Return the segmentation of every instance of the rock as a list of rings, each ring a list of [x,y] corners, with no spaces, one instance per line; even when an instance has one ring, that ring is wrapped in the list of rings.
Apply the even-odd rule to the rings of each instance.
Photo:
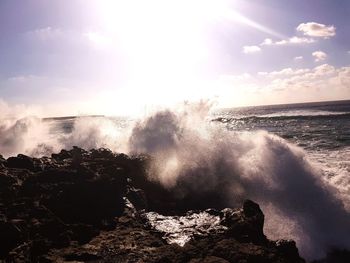
[[[5,257],[11,250],[21,243],[22,239],[22,234],[18,228],[14,225],[13,224],[3,220],[0,223],[0,259]]]
[[[6,173],[4,173],[0,171],[0,188],[3,192],[6,189],[11,188],[13,185],[18,184],[19,181],[15,177],[10,175]]]
[[[14,168],[25,169],[33,171],[34,169],[34,163],[32,159],[32,158],[22,154],[20,154],[16,156],[18,157],[10,157],[7,159],[6,166],[9,168]]]
[[[115,156],[111,150],[103,148],[99,148],[101,149],[95,149],[91,150],[91,157],[95,159],[96,158],[108,159],[112,159],[116,157]]]
[[[202,259],[193,259],[188,263],[229,263],[229,261],[225,260],[225,259],[213,256],[209,256]]]
[[[303,262],[293,241],[268,241],[263,232],[264,216],[258,205],[252,201],[246,200],[241,209],[224,208],[225,196],[213,191],[204,191],[192,196],[190,183],[184,179],[181,183],[181,189],[166,189],[159,183],[148,179],[148,166],[151,160],[150,156],[138,156],[132,157],[122,154],[116,154],[107,149],[100,149],[87,151],[74,146],[70,151],[64,150],[50,158],[44,157],[39,159],[21,155],[3,160],[0,156],[0,163],[6,164],[0,170],[0,261],[11,262],[55,262],[78,261],[115,262],[205,262],[209,263],[246,262],[259,262],[298,263]],[[182,242],[182,247],[170,241]]]
[[[64,150],[59,151],[61,152],[57,154],[53,154],[50,156],[54,159],[62,161],[63,160],[72,158],[72,153],[68,151],[63,149]]]
[[[147,201],[146,196],[143,190],[140,189],[130,188],[126,196],[131,203],[132,203],[136,210],[142,210],[147,209]]]
[[[121,215],[124,209],[124,203],[123,196],[125,195],[126,189],[125,182],[122,180],[107,180],[99,179],[95,181],[85,182],[80,182],[76,184],[58,185],[51,196],[45,201],[46,206],[54,213],[64,221],[68,223],[82,223],[100,225],[102,220],[106,218],[113,218],[119,215]]]
[[[231,209],[223,209],[220,216],[222,224],[228,227],[230,235],[240,241],[245,242],[252,242],[258,244],[263,243],[267,241],[266,237],[263,232],[264,219],[264,215],[260,209],[259,205],[250,200],[244,201],[243,208],[239,211]]]
[[[293,259],[295,259],[299,257],[298,252],[295,241],[291,240],[277,240],[276,243],[276,247],[279,253],[280,253],[288,258]]]
[[[92,261],[101,259],[102,258],[98,256],[93,254],[87,253],[76,253],[72,254],[68,254],[64,255],[65,260],[69,261],[82,262]]]
[[[84,244],[88,242],[94,237],[98,235],[99,231],[91,225],[83,224],[75,224],[70,226],[71,232],[72,230],[72,236],[71,234],[72,239],[78,241],[79,244]]]

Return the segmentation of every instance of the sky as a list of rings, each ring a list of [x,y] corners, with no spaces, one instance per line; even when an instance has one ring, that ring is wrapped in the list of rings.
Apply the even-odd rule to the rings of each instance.
[[[212,100],[220,107],[232,107],[271,104],[350,99],[350,1],[344,0],[163,0],[68,0],[0,0],[0,104],[40,108],[43,115],[103,114],[110,115],[126,115],[144,111],[153,107],[172,105],[185,101]]]

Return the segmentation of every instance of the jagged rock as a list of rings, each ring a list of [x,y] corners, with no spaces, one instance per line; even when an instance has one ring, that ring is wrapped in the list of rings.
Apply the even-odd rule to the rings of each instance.
[[[175,189],[166,189],[160,183],[150,180],[147,168],[152,158],[148,156],[131,157],[123,154],[116,154],[107,149],[86,151],[77,147],[70,150],[63,150],[57,154],[52,154],[51,158],[45,157],[38,159],[22,155],[4,160],[0,157],[0,162],[5,164],[0,171],[0,262],[3,258],[8,262],[54,262],[77,261],[116,262],[215,262],[219,263],[236,262],[258,262],[299,263],[303,261],[299,256],[295,243],[291,241],[268,241],[263,232],[264,216],[257,203],[247,200],[240,209],[227,208],[222,210],[224,197],[219,193],[204,191],[192,198],[190,188],[186,180],[180,182],[187,193],[183,195]],[[180,247],[177,242],[170,244],[170,239],[182,242]]]

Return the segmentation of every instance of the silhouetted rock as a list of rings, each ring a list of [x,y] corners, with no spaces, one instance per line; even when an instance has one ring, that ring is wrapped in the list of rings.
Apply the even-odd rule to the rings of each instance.
[[[260,209],[259,205],[250,200],[245,200],[243,206],[243,208],[239,211],[231,209],[224,209],[221,214],[222,224],[228,227],[230,235],[243,242],[252,242],[257,244],[266,242],[267,240],[263,232],[264,219],[264,215]]]
[[[10,157],[7,159],[6,166],[10,168],[28,169],[29,170],[33,171],[34,169],[34,163],[33,159],[25,155],[21,154],[20,154],[16,157]]]
[[[188,180],[179,181],[185,194],[179,194],[177,189],[166,189],[158,182],[149,180],[148,167],[153,158],[147,156],[130,157],[124,154],[116,154],[107,149],[101,149],[86,151],[77,147],[70,150],[63,150],[59,153],[37,159],[22,155],[5,159],[0,156],[0,234],[0,258],[10,262],[63,262],[67,261],[94,262],[203,262],[211,263],[244,262],[269,262],[290,263],[303,262],[293,241],[268,241],[263,232],[264,217],[259,205],[249,200],[244,201],[242,208],[224,208],[224,197],[219,193],[204,191],[193,197]]]

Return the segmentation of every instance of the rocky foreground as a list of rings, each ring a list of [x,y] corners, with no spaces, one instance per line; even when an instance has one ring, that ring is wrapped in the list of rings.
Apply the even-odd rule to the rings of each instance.
[[[268,240],[263,232],[264,216],[258,205],[250,200],[244,201],[242,208],[234,209],[215,206],[216,196],[208,196],[212,203],[205,201],[202,196],[192,198],[170,189],[166,189],[156,182],[147,179],[147,169],[150,157],[140,156],[131,158],[123,154],[115,154],[105,149],[86,151],[76,147],[69,151],[63,150],[58,154],[38,159],[22,155],[5,159],[0,156],[0,262],[174,262],[208,262],[215,263],[233,262],[238,263],[261,262],[305,262],[299,255],[294,241],[281,240],[275,241]],[[212,204],[217,209],[209,209],[208,204]]]

